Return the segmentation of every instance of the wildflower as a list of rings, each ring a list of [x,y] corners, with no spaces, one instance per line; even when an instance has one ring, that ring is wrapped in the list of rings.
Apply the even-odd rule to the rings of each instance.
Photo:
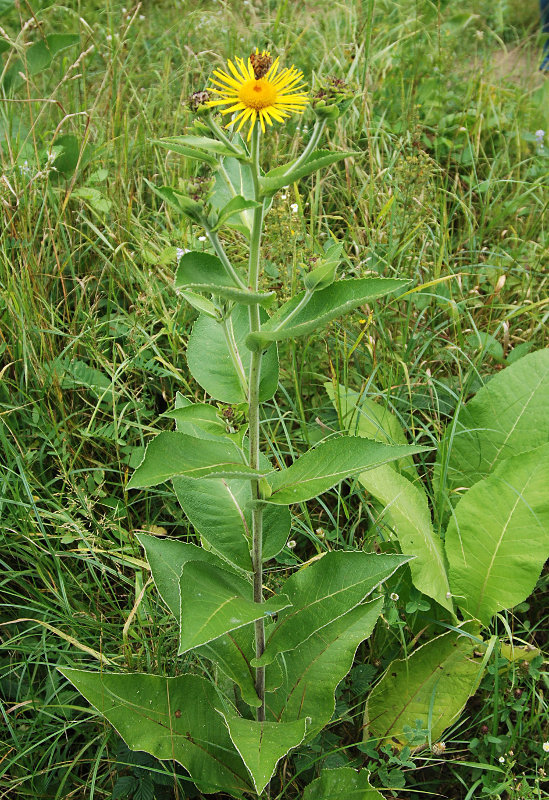
[[[549,741],[544,741],[542,747],[544,752],[549,753]]]
[[[206,236],[203,235],[198,237],[198,241],[202,242],[206,241]]]
[[[292,203],[290,206],[291,210],[293,213],[297,213],[298,209],[298,204],[296,203]]]
[[[504,756],[500,756],[498,760],[501,764],[505,763],[505,758]]]
[[[296,546],[296,541],[292,539],[287,542],[287,547],[290,549],[294,549]]]
[[[390,595],[390,599],[394,601],[395,602],[399,600],[399,596],[396,592],[392,592]]]
[[[188,100],[188,104],[191,110],[195,112],[203,110],[207,110],[207,105],[211,98],[210,92],[207,90],[202,90],[192,93]]]
[[[302,113],[308,102],[307,96],[304,92],[303,73],[295,67],[285,68],[278,72],[279,58],[273,61],[268,51],[256,51],[245,61],[238,56],[234,62],[228,60],[228,66],[231,74],[222,70],[214,70],[214,77],[210,79],[215,86],[211,90],[219,98],[208,102],[208,106],[229,106],[224,109],[220,109],[222,114],[238,112],[236,116],[226,127],[239,123],[236,130],[240,131],[245,123],[250,122],[248,141],[258,120],[264,133],[266,123],[271,126],[273,121],[282,122],[293,113]]]
[[[535,135],[536,141],[539,147],[542,148],[544,144],[545,131],[542,129],[537,129],[534,135]]]
[[[282,200],[286,200],[287,199],[287,195],[286,194],[282,194],[281,197]]]
[[[190,252],[188,249],[182,248],[176,248],[176,256],[178,264],[180,260],[186,253]]]

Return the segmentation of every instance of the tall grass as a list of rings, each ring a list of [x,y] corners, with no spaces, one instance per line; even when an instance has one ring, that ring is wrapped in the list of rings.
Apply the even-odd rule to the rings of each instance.
[[[3,539],[1,692],[3,719],[0,798],[110,798],[121,777],[136,780],[143,797],[185,796],[191,789],[183,774],[133,757],[55,671],[58,665],[100,661],[108,666],[175,673],[185,665],[172,659],[174,633],[154,592],[134,533],[143,530],[191,539],[193,535],[169,488],[129,496],[123,491],[132,463],[178,392],[200,398],[182,355],[192,318],[171,289],[177,247],[203,247],[201,233],[159,206],[146,181],[178,184],[192,167],[153,145],[156,138],[182,132],[190,122],[184,100],[225,56],[265,44],[299,64],[311,81],[331,73],[354,85],[357,98],[351,112],[329,131],[329,147],[359,149],[360,154],[324,177],[290,189],[273,210],[266,245],[270,281],[283,295],[330,226],[346,243],[346,272],[411,277],[417,292],[362,311],[344,325],[334,324],[323,336],[291,345],[282,379],[282,402],[271,406],[262,428],[275,456],[296,456],[291,443],[301,439],[304,448],[336,422],[321,385],[331,377],[381,399],[399,416],[415,440],[435,445],[457,408],[485,378],[521,354],[546,344],[548,146],[537,145],[533,131],[549,128],[549,86],[534,71],[539,49],[536,24],[517,3],[464,0],[460,5],[428,0],[357,0],[353,2],[146,2],[123,9],[122,2],[51,4],[31,0],[3,13],[4,68],[1,112],[0,366],[0,515]],[[418,758],[407,791],[456,798],[474,797],[477,772],[459,762],[481,759],[483,725],[502,719],[517,765],[503,769],[509,798],[541,797],[539,766],[530,743],[548,739],[546,709],[535,670],[488,676],[482,694],[451,733],[451,746],[444,759],[428,754]],[[358,487],[344,485],[313,506],[295,509],[294,546],[279,556],[281,571],[334,545],[359,546],[378,530],[377,510]],[[369,647],[370,673],[354,672],[339,694],[337,719],[320,748],[299,753],[290,769],[307,776],[322,759],[335,765],[356,741],[364,692],[389,658],[401,654],[407,642],[398,626],[379,630]],[[49,66],[8,89],[5,77],[18,57],[24,73],[27,45],[53,33],[77,33],[80,41],[60,52]],[[548,628],[542,598],[547,576],[530,603],[506,620],[517,637],[541,644]],[[267,158],[273,164],[307,135],[309,118],[273,132]],[[505,72],[510,55],[533,69]],[[299,779],[280,797],[299,797]],[[510,773],[524,775],[520,789]],[[430,462],[422,470],[429,487]],[[238,253],[238,237],[228,245]]]

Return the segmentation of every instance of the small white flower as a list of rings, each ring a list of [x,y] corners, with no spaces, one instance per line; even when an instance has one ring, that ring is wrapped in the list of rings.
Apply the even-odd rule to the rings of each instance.
[[[177,248],[176,251],[176,256],[178,264],[180,260],[186,253],[191,252],[187,249],[183,248]]]
[[[394,601],[395,602],[399,600],[399,596],[396,592],[392,592],[390,595],[390,599]]]
[[[502,764],[505,763],[505,758],[504,756],[500,756],[498,760],[500,761],[498,762]]]
[[[206,236],[199,236],[198,239],[198,241],[202,241],[200,242],[206,241]]]
[[[293,213],[297,213],[298,209],[298,204],[296,203],[292,203],[290,206],[290,208]]]
[[[287,547],[290,549],[294,549],[296,546],[296,541],[292,539],[287,542]]]
[[[286,194],[282,194],[281,197],[282,200],[286,200],[287,199],[287,195]]]
[[[544,741],[542,747],[544,752],[549,753],[549,741]]]
[[[106,36],[106,40],[110,42],[111,40],[112,42],[112,36],[113,35],[109,34]]]

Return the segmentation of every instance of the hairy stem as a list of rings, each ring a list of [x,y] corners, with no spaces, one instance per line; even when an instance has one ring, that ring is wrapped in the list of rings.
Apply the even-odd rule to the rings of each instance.
[[[259,439],[259,390],[261,374],[262,352],[252,352],[249,379],[249,463],[252,468],[259,469],[260,444]],[[252,512],[252,560],[254,572],[254,602],[263,603],[262,538],[263,508],[258,502],[261,498],[259,480],[252,480],[252,497],[255,502]],[[263,221],[263,205],[254,209],[249,259],[248,283],[251,290],[257,293],[259,282],[260,250]],[[254,199],[259,200],[259,154],[260,132],[256,125],[252,135],[252,169],[254,184]],[[257,721],[265,721],[265,667],[256,668],[256,677],[255,686],[261,705],[257,710]],[[255,621],[255,635],[256,657],[260,658],[265,648],[264,619]],[[260,327],[260,307],[256,304],[249,307],[250,332],[257,332]]]
[[[310,139],[302,153],[296,161],[288,168],[284,174],[287,175],[307,160],[316,147],[320,139],[326,125],[326,120],[324,119],[319,120],[317,119],[313,128]]]

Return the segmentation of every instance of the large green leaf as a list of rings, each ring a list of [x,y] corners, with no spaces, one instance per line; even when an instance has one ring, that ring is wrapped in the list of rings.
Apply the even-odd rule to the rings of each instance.
[[[299,647],[286,653],[283,658],[283,682],[279,689],[266,697],[266,705],[269,719],[286,722],[310,717],[312,721],[307,730],[307,739],[313,738],[331,719],[335,706],[335,689],[351,668],[358,645],[371,634],[383,606],[383,600],[379,599],[357,607],[318,631]]]
[[[173,483],[179,503],[195,529],[215,551],[239,567],[248,571],[253,570],[250,553],[251,547],[252,513],[249,505],[252,499],[251,486],[249,481],[225,479],[210,479],[203,481],[185,478],[174,478]],[[264,525],[263,560],[267,561],[277,555],[284,546],[289,536],[291,525],[291,516],[288,507],[271,504],[264,507],[263,518]],[[260,463],[268,471],[267,460]]]
[[[394,460],[423,451],[427,448],[404,445],[392,446],[359,437],[341,436],[322,443],[299,458],[288,468],[269,474],[267,478],[272,491],[269,502],[286,505],[311,499],[326,491],[344,479]]]
[[[319,777],[306,787],[303,794],[302,800],[384,800],[383,796],[370,785],[368,770],[358,772],[349,767],[340,767],[333,769],[324,769]]]
[[[254,628],[252,624],[234,630],[198,648],[194,651],[197,655],[206,657],[212,662],[239,687],[244,701],[253,707],[258,707],[262,704],[255,690],[255,669],[250,665],[255,655],[255,643]],[[282,682],[282,669],[276,660],[270,665],[265,675],[266,679],[265,692],[277,691]],[[272,624],[266,623],[265,630],[267,635]]]
[[[320,559],[297,571],[284,582],[280,590],[289,598],[291,606],[281,612],[261,658],[252,663],[259,666],[271,663],[277,654],[294,649],[322,628],[345,614],[361,602],[381,583],[391,576],[400,566],[409,560],[407,556],[395,555],[379,555],[370,553],[334,551],[326,554]]]
[[[175,278],[175,289],[207,292],[225,298],[249,305],[258,304],[269,305],[276,296],[276,292],[264,293],[257,293],[240,288],[231,278],[218,257],[208,253],[192,251],[185,254],[180,258]]]
[[[236,404],[248,401],[247,397],[236,369],[229,350],[223,326],[208,316],[200,315],[194,325],[189,339],[187,351],[187,363],[194,378],[211,397],[222,402]],[[247,376],[249,372],[252,353],[245,347],[245,340],[249,330],[249,311],[244,305],[236,305],[227,324],[231,326],[242,372]],[[264,402],[272,398],[276,391],[278,383],[278,355],[275,348],[271,348],[262,361],[262,365],[259,401]],[[266,312],[261,308],[261,320],[267,320]]]
[[[526,599],[533,590],[542,568],[549,555],[549,443],[542,447],[505,460],[488,477],[474,485],[458,502],[446,533],[446,551],[450,566],[450,586],[458,604],[487,625],[493,614],[503,609],[510,608]]]
[[[234,198],[241,196],[249,200],[255,198],[253,175],[249,164],[240,162],[236,157],[222,157],[219,162],[219,167],[215,175],[215,183],[214,190],[210,198],[213,209],[219,214]],[[233,214],[225,220],[225,224],[233,227],[247,237],[249,237],[253,221],[253,210],[248,208]],[[242,140],[238,135],[235,139],[235,144],[241,144]]]
[[[341,385],[330,382],[325,382],[324,387],[332,403],[338,414],[342,428],[353,436],[361,436],[388,444],[407,444],[406,435],[398,419],[385,404],[376,402],[362,392],[357,392]],[[397,469],[412,479],[417,478],[417,471],[412,457],[410,456],[402,460],[391,462],[391,466]]]
[[[451,631],[436,638],[420,647],[405,659],[393,661],[382,678],[368,696],[365,714],[365,738],[375,737],[380,745],[388,743],[402,746],[408,744],[405,728],[416,729],[419,722],[425,731],[430,731],[431,740],[436,742],[442,735],[445,729],[455,721],[471,695],[475,692],[481,676],[482,660],[474,658],[474,649],[479,646],[468,636]]]
[[[388,278],[358,278],[338,281],[321,290],[313,292],[307,301],[305,292],[297,294],[284,304],[263,324],[258,332],[249,334],[245,340],[246,346],[252,350],[265,349],[271,342],[290,339],[305,335],[352,310],[376,298],[403,288],[410,281]]]
[[[195,479],[213,477],[231,477],[235,479],[249,479],[263,476],[263,472],[252,469],[245,464],[242,451],[230,441],[200,439],[175,431],[164,431],[159,434],[148,444],[143,460],[135,471],[127,485],[127,489],[142,488],[156,485],[177,476],[184,476]]]
[[[391,528],[397,537],[402,552],[414,557],[409,564],[414,585],[422,592],[435,600],[453,614],[454,610],[450,589],[445,555],[442,540],[434,531],[426,495],[423,490],[398,473],[389,464],[359,475],[359,481],[369,493],[385,507],[382,513],[384,522]]]
[[[167,538],[161,538],[148,534],[138,534],[137,538],[144,549],[150,567],[153,580],[158,592],[176,619],[180,620],[180,579],[184,565],[188,562],[195,561],[200,561],[221,567],[225,566],[223,561],[215,554],[193,544]]]
[[[353,151],[334,152],[322,150],[315,150],[304,163],[295,167],[293,163],[282,165],[271,170],[263,177],[260,180],[260,191],[262,195],[269,196],[275,193],[278,189],[291,184],[306,176],[312,174],[322,168],[328,166],[355,154]]]
[[[220,712],[224,711],[216,687],[210,682],[196,675],[186,674],[174,678],[142,674],[112,674],[64,668],[60,671],[114,727],[131,750],[147,752],[161,760],[174,760],[186,768],[201,792],[210,793],[228,791],[241,798],[243,792],[250,791],[249,780],[243,763],[232,743]]]
[[[228,146],[218,140],[206,136],[186,135],[179,136],[168,137],[158,140],[153,140],[153,143],[173,152],[208,163],[212,166],[217,166],[218,162],[214,154],[232,157],[236,155]],[[244,150],[241,155],[244,156]]]
[[[173,478],[173,484],[178,500],[193,526],[205,542],[225,559],[242,569],[252,571],[252,563],[250,553],[252,546],[252,514],[250,506],[252,498],[251,485],[248,481],[212,478],[201,482],[190,478]],[[178,395],[176,399],[176,409],[167,415],[176,419],[177,430],[196,436],[210,438],[227,437],[224,424],[219,420],[216,407],[204,404],[190,404]],[[263,560],[267,561],[277,555],[284,546],[290,533],[291,517],[288,507],[269,505],[264,508]],[[266,472],[271,471],[271,465],[264,455],[260,453],[260,468]],[[241,436],[240,432],[229,436]]]
[[[277,763],[292,749],[298,746],[302,741],[305,735],[307,724],[305,719],[285,723],[275,722],[260,722],[230,715],[224,715],[231,739],[245,764],[251,776],[258,796],[269,782],[275,771]]]
[[[252,587],[249,581],[223,568],[195,560],[184,565],[181,577],[181,621],[179,655],[215,639],[226,633],[263,617],[268,617],[286,607],[289,603],[288,598],[283,595],[276,595],[261,603],[254,602],[252,595]]]
[[[549,349],[543,349],[525,356],[515,363],[493,376],[461,410],[454,425],[448,428],[439,452],[437,467],[437,478],[451,490],[461,487],[469,487],[492,472],[503,460],[535,448],[549,441],[549,414],[547,410],[547,399],[549,395]]]

